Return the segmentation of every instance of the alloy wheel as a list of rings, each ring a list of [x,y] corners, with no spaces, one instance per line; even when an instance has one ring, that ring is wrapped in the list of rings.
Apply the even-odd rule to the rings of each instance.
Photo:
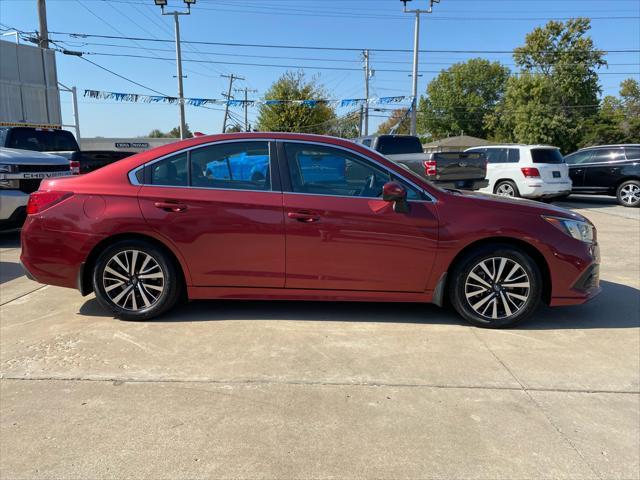
[[[620,198],[622,202],[626,205],[637,205],[640,201],[640,185],[630,183],[621,188],[620,193]]]
[[[104,290],[112,303],[123,309],[131,311],[137,311],[149,308],[157,303],[165,288],[165,273],[157,260],[150,255],[140,250],[124,250],[113,255],[107,262],[103,271],[102,279]]]
[[[490,321],[502,319],[513,316],[525,306],[529,298],[531,287],[529,276],[522,265],[512,259],[503,257],[491,257],[481,261],[473,267],[466,277],[464,290],[466,299],[473,312]]]
[[[515,190],[511,184],[507,183],[503,183],[498,186],[496,190],[496,194],[500,196],[515,197]]]

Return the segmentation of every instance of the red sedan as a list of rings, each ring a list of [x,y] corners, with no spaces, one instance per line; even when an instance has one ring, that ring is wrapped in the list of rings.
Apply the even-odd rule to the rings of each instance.
[[[504,327],[531,316],[542,300],[551,306],[581,304],[600,292],[598,276],[599,257],[595,229],[586,218],[566,210],[532,202],[440,189],[365,147],[338,138],[286,133],[248,133],[198,137],[147,151],[80,177],[48,180],[29,199],[27,220],[22,231],[22,262],[31,277],[42,283],[78,289],[84,296],[93,291],[100,303],[117,317],[130,320],[145,320],[169,310],[181,299],[268,299],[414,302],[444,303],[447,297],[461,316],[477,326]]]

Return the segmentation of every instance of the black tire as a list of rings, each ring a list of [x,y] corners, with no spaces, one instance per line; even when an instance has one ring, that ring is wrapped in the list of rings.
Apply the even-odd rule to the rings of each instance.
[[[640,181],[636,180],[630,180],[624,182],[620,184],[616,191],[616,197],[619,204],[626,207],[636,208],[640,207]]]
[[[118,319],[138,321],[148,320],[161,314],[172,308],[181,297],[183,286],[176,266],[173,260],[164,250],[149,242],[141,240],[123,240],[105,248],[96,261],[92,276],[93,286],[98,302]],[[139,252],[135,255],[146,255],[151,257],[158,267],[152,271],[162,273],[162,290],[155,299],[151,301],[153,294],[161,287],[155,286],[154,290],[145,288],[145,282],[151,282],[155,280],[139,280],[136,275],[145,273],[145,271],[136,272],[134,280],[122,269],[116,269],[119,275],[117,279],[107,270],[106,275],[114,278],[105,278],[105,270],[108,266],[113,271],[112,265],[116,254],[120,260],[128,260],[133,251]],[[130,288],[133,292],[133,300],[131,300],[131,307],[140,303],[148,302],[149,306],[142,306],[136,309],[124,307],[114,302],[119,290],[115,289],[114,298],[105,290],[111,287],[124,276],[128,277],[129,281],[117,289]],[[106,286],[104,285],[109,282],[113,282]],[[134,265],[137,261],[131,261]]]
[[[459,261],[452,270],[448,287],[449,297],[454,308],[461,316],[475,326],[486,328],[499,328],[510,327],[531,317],[539,306],[542,295],[542,276],[536,263],[523,251],[510,245],[502,244],[494,244],[480,247],[470,252]],[[500,284],[508,285],[503,281],[508,278],[510,274],[504,272],[512,269],[515,264],[519,265],[522,270],[526,275],[524,282],[528,282],[530,286],[526,289],[507,288],[493,287],[493,283],[486,274],[483,280],[490,284],[490,288],[479,286],[486,290],[478,296],[475,290],[470,292],[466,289],[477,287],[467,283],[477,281],[469,276],[478,268],[483,261],[488,261],[490,271],[491,259],[500,257],[493,266],[493,272],[498,272],[502,257],[507,260],[501,276],[502,282],[494,282]],[[498,315],[495,319],[482,315],[472,307],[490,295],[494,296]],[[505,296],[506,292],[512,295],[526,296],[525,302],[516,298],[517,302],[523,302],[517,309],[510,297]],[[493,298],[481,307],[488,306],[493,314]],[[506,315],[509,310],[514,310],[511,315]],[[523,277],[515,277],[511,282]],[[471,300],[466,296],[471,293]],[[518,285],[521,283],[511,283],[511,285]],[[506,310],[503,306],[507,303]],[[517,270],[516,275],[521,271]]]
[[[510,197],[520,197],[519,191],[516,185],[513,181],[504,180],[497,183],[494,188],[494,194]],[[509,195],[498,193],[502,190],[508,190],[513,192],[513,195]]]

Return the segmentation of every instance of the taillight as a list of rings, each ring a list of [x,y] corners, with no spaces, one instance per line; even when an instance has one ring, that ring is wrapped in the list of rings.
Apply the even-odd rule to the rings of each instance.
[[[80,162],[78,161],[73,160],[69,162],[70,164],[71,175],[79,175],[80,173]]]
[[[27,205],[26,211],[28,215],[31,215],[39,213],[73,195],[71,192],[51,191],[37,191],[30,194]]]
[[[533,167],[522,167],[521,170],[523,174],[526,178],[533,178],[540,177],[540,173],[538,169]]]
[[[425,161],[424,164],[425,170],[425,174],[428,176],[436,176],[437,174],[437,162],[435,161]]]

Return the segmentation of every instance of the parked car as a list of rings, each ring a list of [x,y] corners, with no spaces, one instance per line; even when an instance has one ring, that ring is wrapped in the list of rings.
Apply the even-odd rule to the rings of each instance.
[[[73,174],[84,174],[134,154],[133,152],[103,150],[87,151],[81,151],[76,139],[71,132],[59,129],[15,126],[11,127],[0,127],[0,147],[42,152],[53,153],[67,158]]]
[[[640,207],[640,144],[627,144],[625,145],[611,145],[595,146],[581,149],[565,157],[573,184],[572,193],[607,195],[616,197],[620,205],[627,207]]]
[[[391,160],[443,188],[453,188],[467,190],[477,190],[485,187],[489,184],[486,179],[487,161],[483,154],[458,152],[424,153],[420,139],[414,136],[404,135],[379,135],[375,136],[363,137],[354,140],[384,155]]]
[[[181,298],[270,299],[431,302],[441,306],[447,296],[459,314],[473,324],[485,327],[503,327],[530,317],[543,300],[551,306],[581,304],[599,293],[599,256],[595,228],[586,218],[570,211],[533,202],[441,189],[366,147],[339,138],[287,133],[243,133],[198,137],[157,148],[123,160],[86,175],[47,181],[30,197],[23,231],[21,261],[31,277],[42,283],[79,289],[84,296],[93,290],[99,302],[120,319],[146,320],[170,309]],[[269,173],[264,180],[228,179],[199,179],[181,172],[204,171],[208,163],[244,153],[260,164],[264,155],[269,157]],[[305,158],[321,163],[342,159],[346,168],[330,178],[304,174]]]
[[[485,154],[488,160],[487,171],[488,186],[480,191],[510,197],[521,197],[533,199],[551,199],[563,196],[571,192],[571,181],[569,177],[568,168],[558,148],[544,145],[494,145],[496,146],[474,147],[466,150],[466,152],[480,152]]]
[[[68,160],[63,157],[42,153],[4,148],[0,148],[0,230],[5,230],[19,228],[23,223],[26,216],[26,206],[30,194],[38,189],[42,179],[63,176],[71,174]]]

